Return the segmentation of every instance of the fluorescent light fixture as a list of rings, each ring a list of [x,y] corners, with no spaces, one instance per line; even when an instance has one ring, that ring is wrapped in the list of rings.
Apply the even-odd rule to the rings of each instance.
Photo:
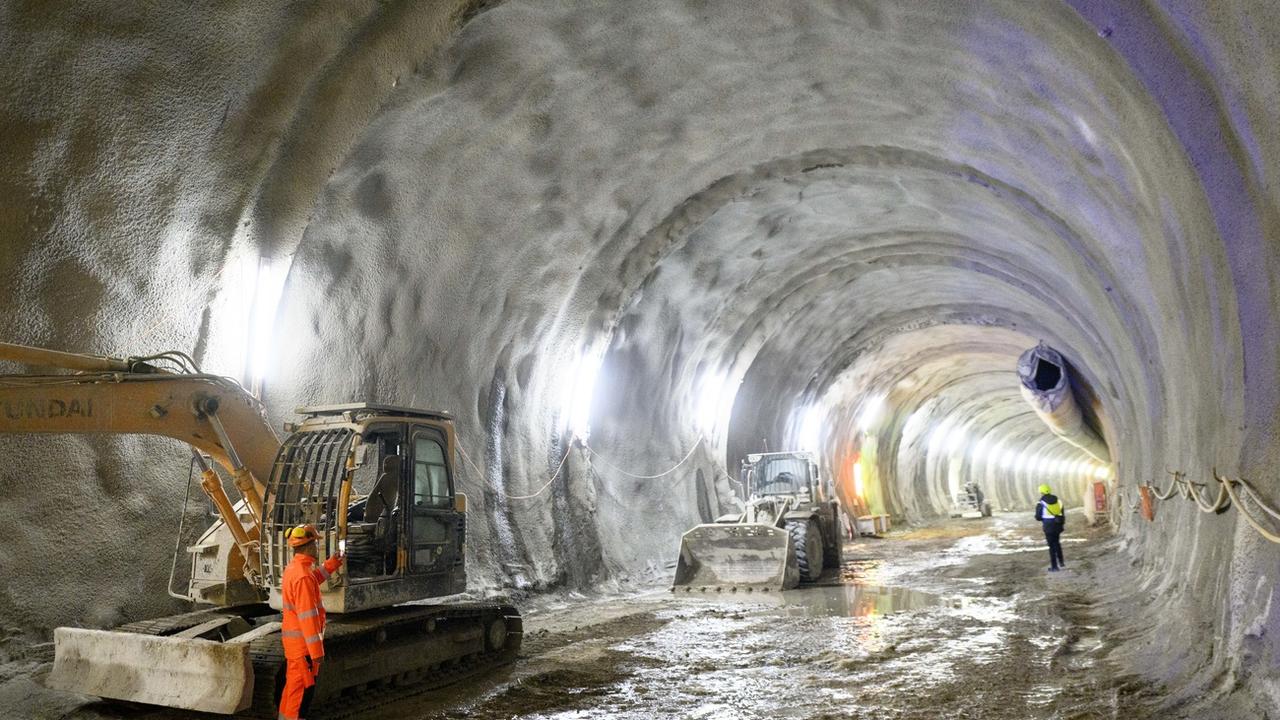
[[[698,395],[697,414],[699,425],[705,432],[711,432],[719,421],[722,396],[727,375],[720,372],[709,372],[703,377]]]
[[[804,410],[801,419],[797,441],[801,449],[817,453],[821,450],[822,428],[825,412],[821,405],[815,403]]]
[[[560,415],[561,432],[569,431],[576,437],[587,439],[590,431],[590,416],[595,386],[598,379],[602,358],[599,352],[587,350],[579,353],[572,363],[570,371],[562,380]]]
[[[1014,451],[1011,449],[1004,449],[1001,454],[1000,459],[1000,466],[1006,470],[1015,468],[1016,458]]]
[[[882,395],[874,395],[867,398],[864,404],[858,419],[858,426],[862,431],[867,432],[874,428],[879,421],[883,413],[885,397]]]
[[[951,427],[951,420],[949,417],[944,419],[935,426],[929,436],[928,447],[928,452],[931,454],[938,452],[942,449],[947,441]]]
[[[975,442],[971,450],[971,456],[974,463],[979,462],[982,460],[986,450],[986,442],[985,437],[979,437]]]

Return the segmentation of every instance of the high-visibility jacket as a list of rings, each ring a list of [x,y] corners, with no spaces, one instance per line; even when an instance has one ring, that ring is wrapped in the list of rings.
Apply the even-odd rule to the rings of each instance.
[[[297,660],[307,657],[318,659],[324,656],[323,633],[325,625],[325,611],[321,602],[320,584],[327,580],[342,562],[339,557],[331,557],[320,567],[316,567],[314,559],[304,554],[296,554],[284,573],[281,585],[282,609],[281,638],[286,659]]]
[[[1061,532],[1065,524],[1065,510],[1057,497],[1051,494],[1047,494],[1042,496],[1036,507],[1035,518],[1042,522],[1046,532]]]

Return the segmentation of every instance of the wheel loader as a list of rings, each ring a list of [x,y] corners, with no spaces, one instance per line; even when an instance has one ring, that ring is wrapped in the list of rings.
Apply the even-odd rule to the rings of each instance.
[[[843,540],[838,504],[829,481],[820,476],[814,456],[806,451],[751,454],[743,461],[740,476],[746,497],[743,513],[722,516],[713,523],[698,525],[682,536],[673,589],[769,591],[789,589],[818,580],[824,569],[840,567]]]
[[[275,717],[285,666],[280,639],[280,582],[291,557],[283,532],[306,522],[320,529],[320,560],[345,550],[349,561],[320,587],[329,619],[325,635],[326,656],[312,707],[323,714],[352,712],[485,670],[514,658],[522,641],[522,620],[516,608],[500,602],[416,603],[465,591],[466,497],[454,488],[455,427],[448,413],[368,403],[300,408],[301,423],[286,425],[287,437],[278,440],[257,400],[233,380],[198,372],[190,358],[179,353],[124,359],[87,356],[0,343],[0,360],[76,373],[0,376],[0,433],[135,433],[167,436],[187,443],[200,470],[200,485],[218,517],[188,549],[191,573],[184,592],[169,590],[170,595],[212,608],[102,630],[61,627],[54,630],[55,658],[47,683],[50,687],[86,695],[214,713]],[[233,501],[210,461],[224,469],[240,498]]]
[[[978,519],[992,516],[992,507],[979,485],[972,480],[964,484],[959,492],[954,495],[949,513],[950,518]]]

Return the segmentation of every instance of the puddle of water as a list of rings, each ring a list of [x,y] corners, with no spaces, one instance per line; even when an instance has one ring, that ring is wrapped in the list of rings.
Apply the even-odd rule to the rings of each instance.
[[[798,589],[780,596],[786,616],[834,616],[863,617],[890,614],[918,609],[946,603],[941,597],[909,588],[855,584]]]

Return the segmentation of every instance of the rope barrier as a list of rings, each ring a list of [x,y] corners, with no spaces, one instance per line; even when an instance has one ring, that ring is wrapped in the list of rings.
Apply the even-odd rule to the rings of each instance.
[[[1247,498],[1275,521],[1280,522],[1280,511],[1267,502],[1257,490],[1245,479],[1232,479],[1218,474],[1215,467],[1212,472],[1215,481],[1218,486],[1218,496],[1212,504],[1204,499],[1199,488],[1207,487],[1206,483],[1197,483],[1189,480],[1183,471],[1166,471],[1174,480],[1166,490],[1160,490],[1151,482],[1146,483],[1158,500],[1168,500],[1176,494],[1193,501],[1199,510],[1206,513],[1216,513],[1230,506],[1234,505],[1249,525],[1270,542],[1280,544],[1280,534],[1266,529],[1252,511],[1241,500],[1241,496],[1236,494],[1236,486],[1240,487]]]
[[[1250,483],[1242,478],[1239,482],[1251,500],[1258,506],[1274,518],[1280,521],[1280,512],[1271,507],[1263,500],[1258,492],[1254,489]]]
[[[1169,487],[1167,491],[1162,491],[1156,488],[1154,484],[1150,482],[1147,483],[1155,497],[1162,501],[1170,499],[1175,493],[1180,492],[1181,488],[1180,484],[1182,472],[1173,472],[1165,471],[1173,476],[1174,480]]]
[[[558,477],[566,462],[572,447],[571,445],[565,452],[559,464],[556,469],[544,484],[534,493],[527,495],[502,495],[507,500],[524,500],[536,497],[544,492],[554,481]],[[484,481],[486,474],[476,466],[459,442],[456,446],[464,461],[476,474],[480,481]]]
[[[703,444],[705,438],[699,437],[698,441],[694,444],[685,456],[675,465],[664,472],[653,475],[642,475],[634,474],[619,468],[606,460],[597,452],[588,445],[587,450],[593,458],[597,459],[606,467],[622,475],[636,479],[648,480],[661,478],[674,472],[688,461],[693,455],[697,448]]]
[[[540,495],[549,488],[559,475],[564,466],[573,446],[571,444],[566,450],[559,464],[556,469],[548,479],[538,490],[531,494],[518,496],[506,495],[504,499],[511,500],[524,500],[531,499]]]
[[[597,460],[604,466],[622,475],[636,479],[645,480],[657,479],[672,474],[692,458],[695,452],[704,442],[705,438],[700,437],[680,461],[670,468],[660,473],[652,475],[642,475],[631,473],[616,466],[606,460],[596,451],[588,445],[583,445],[591,457]],[[504,495],[506,500],[524,500],[531,499],[540,495],[548,489],[563,469],[572,448],[569,446],[556,469],[544,484],[536,491],[527,495]],[[482,481],[485,477],[485,473],[478,468],[460,444],[457,447],[465,463],[474,471]],[[734,485],[738,483],[726,474],[725,475]]]
[[[457,444],[457,448],[465,463],[474,471],[481,482],[485,481],[486,474],[482,471],[473,463],[463,447],[459,444]]]
[[[1232,501],[1240,511],[1241,514],[1250,525],[1266,539],[1273,543],[1280,544],[1280,535],[1275,534],[1265,529],[1253,516],[1237,499],[1232,487],[1233,483],[1228,480],[1223,480],[1222,485],[1230,496]]]

